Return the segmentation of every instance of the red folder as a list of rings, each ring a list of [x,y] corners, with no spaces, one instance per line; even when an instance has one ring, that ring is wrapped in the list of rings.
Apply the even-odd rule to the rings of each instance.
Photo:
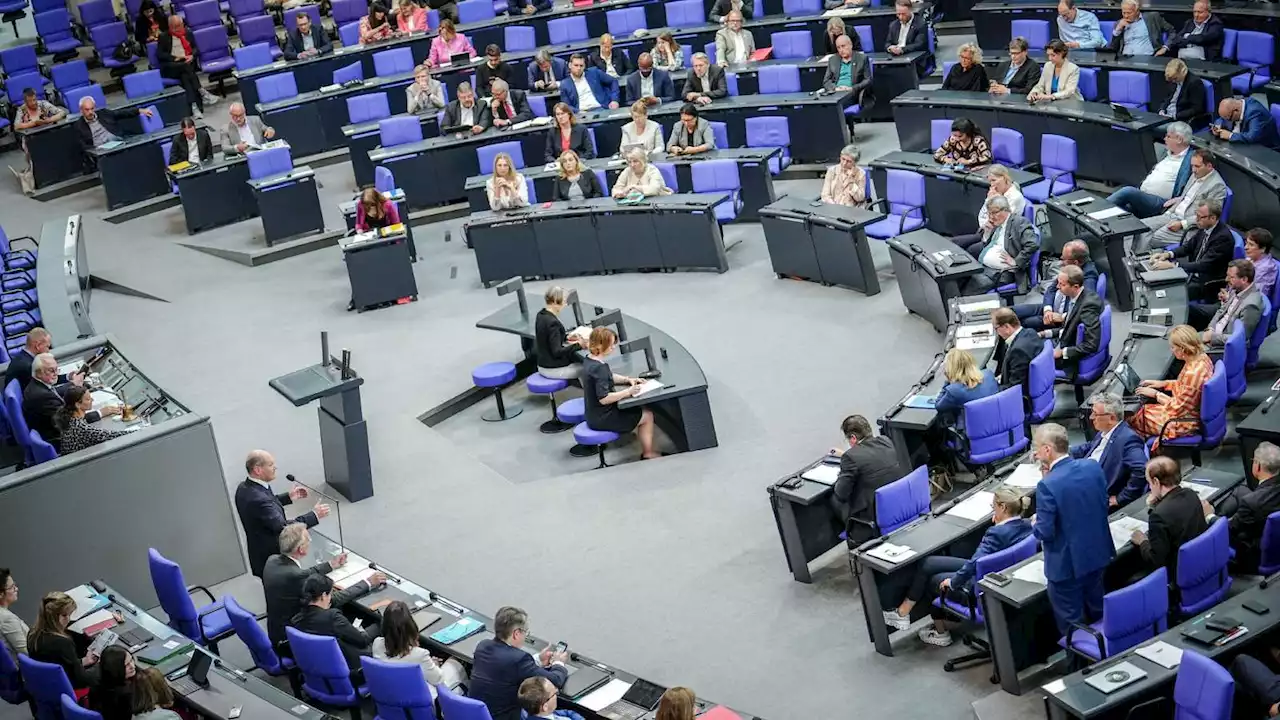
[[[588,7],[594,4],[594,0],[573,0],[573,7]]]
[[[752,61],[760,61],[770,59],[772,52],[772,46],[758,49],[752,53],[749,59]]]

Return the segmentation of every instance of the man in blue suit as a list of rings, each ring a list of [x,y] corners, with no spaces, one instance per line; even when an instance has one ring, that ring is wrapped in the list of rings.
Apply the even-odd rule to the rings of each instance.
[[[518,690],[523,681],[531,677],[543,677],[560,689],[568,679],[567,652],[554,652],[551,647],[544,649],[536,659],[525,649],[528,633],[528,617],[526,612],[519,608],[507,606],[499,609],[494,618],[495,638],[480,641],[476,647],[469,691],[470,697],[485,703],[493,720],[521,720],[521,710],[518,698]]]
[[[1091,459],[1099,463],[1106,479],[1110,508],[1124,506],[1146,494],[1147,486],[1145,467],[1148,459],[1146,447],[1141,438],[1123,420],[1123,404],[1120,397],[1111,393],[1100,393],[1090,398],[1091,413],[1090,417],[1096,433],[1091,441],[1073,446],[1069,452],[1073,459]]]
[[[1222,100],[1219,104],[1218,111],[1219,117],[1210,128],[1211,133],[1219,139],[1234,143],[1243,143],[1260,145],[1272,149],[1280,148],[1280,138],[1275,121],[1266,107],[1255,99],[1235,97]]]
[[[627,101],[631,103],[642,100],[648,105],[653,106],[675,98],[675,91],[674,84],[666,70],[654,69],[651,55],[647,52],[641,54],[637,61],[637,70],[626,77]]]
[[[580,54],[575,54],[570,57],[569,68],[569,76],[560,83],[560,100],[569,106],[575,113],[591,111],[602,108],[616,109],[618,105],[619,86],[616,79],[593,67],[587,69],[585,58]]]
[[[528,87],[536,91],[558,89],[560,84],[568,75],[568,66],[566,62],[558,58],[553,58],[546,49],[539,49],[535,55],[534,62],[527,66]]]
[[[1038,332],[1050,327],[1059,326],[1066,320],[1067,298],[1057,292],[1056,273],[1045,291],[1041,303],[1023,303],[1012,307],[1024,327],[1030,328]],[[1082,240],[1071,240],[1064,245],[1061,252],[1059,268],[1071,265],[1080,267],[1084,276],[1084,289],[1096,293],[1099,274],[1096,264],[1091,260],[1088,245]]]
[[[1115,553],[1108,526],[1108,501],[1106,480],[1099,463],[1089,459],[1074,460],[1070,456],[1066,428],[1054,423],[1047,423],[1037,427],[1033,435],[1034,457],[1040,463],[1043,476],[1037,487],[1036,498],[1037,512],[1033,519],[1033,532],[1042,543],[1048,594],[1059,631],[1066,636],[1071,624],[1101,617],[1103,605],[1103,574]]]

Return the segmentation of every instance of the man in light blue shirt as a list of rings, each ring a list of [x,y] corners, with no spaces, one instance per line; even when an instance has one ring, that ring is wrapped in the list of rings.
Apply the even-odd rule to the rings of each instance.
[[[1077,49],[1096,49],[1103,46],[1105,42],[1097,16],[1090,11],[1076,8],[1074,0],[1060,0],[1057,7],[1058,15],[1057,21],[1060,39],[1070,48]]]
[[[1124,0],[1121,4],[1121,20],[1116,23],[1109,45],[1110,49],[1122,56],[1153,56],[1158,48],[1163,47],[1163,35],[1174,30],[1157,12],[1151,11],[1143,13],[1135,0]]]

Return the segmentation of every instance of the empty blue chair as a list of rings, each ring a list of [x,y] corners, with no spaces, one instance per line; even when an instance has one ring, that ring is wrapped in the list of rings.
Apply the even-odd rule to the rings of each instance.
[[[965,431],[959,440],[960,458],[969,467],[982,467],[1017,454],[1026,449],[1030,442],[1026,432],[1026,415],[1023,404],[1023,390],[1019,384],[991,396],[968,402],[963,406],[964,425]]]
[[[237,32],[240,38],[241,47],[263,45],[272,62],[283,55],[275,30],[273,17],[266,15],[259,15],[241,19],[237,24]],[[239,48],[232,52],[236,60],[236,67],[240,69],[239,60]]]
[[[161,131],[164,127],[164,122],[156,105],[152,105],[144,108],[151,111],[151,116],[142,115],[139,117],[141,128],[143,133],[151,133]]]
[[[437,685],[437,695],[442,715],[450,720],[491,720],[487,706],[481,701],[456,694],[444,685]]]
[[[1009,167],[1018,168],[1022,167],[1026,161],[1023,133],[1008,128],[996,127],[991,130],[991,148],[995,161]]]
[[[188,3],[184,7],[184,15],[186,23],[189,29],[194,31],[221,23],[221,15],[218,0],[201,0],[197,2]]]
[[[1078,89],[1085,101],[1093,102],[1098,99],[1097,82],[1098,68],[1080,68],[1078,84]]]
[[[34,463],[29,438],[29,429],[22,410],[22,392],[19,387],[18,381],[14,379],[5,386],[2,399],[7,417],[11,426],[11,432],[23,450],[24,458],[24,464],[29,466]],[[28,692],[34,695],[35,691],[27,680]],[[24,671],[24,678],[28,677]]]
[[[60,665],[33,660],[25,654],[19,654],[18,665],[24,686],[34,704],[36,720],[63,720],[61,698],[68,695],[74,698],[75,693],[63,669]]]
[[[62,714],[63,720],[102,720],[101,714],[81,706],[76,703],[74,696],[65,695],[61,696]]]
[[[290,149],[285,147],[277,147],[268,149],[249,152],[246,156],[250,179],[260,179],[289,173],[293,167]]]
[[[556,416],[556,402],[555,393],[562,391],[568,386],[569,382],[563,379],[544,376],[540,373],[535,372],[526,379],[526,389],[532,395],[547,395],[550,401],[551,419],[543,423],[540,427],[540,431],[545,434],[557,433],[569,429],[570,426],[559,421]]]
[[[771,33],[772,57],[776,59],[805,58],[813,57],[813,47],[812,34],[807,31],[790,31]]]
[[[257,43],[234,49],[234,60],[236,69],[242,71],[270,65],[274,60],[271,50],[271,46],[267,43]]]
[[[153,69],[159,69],[160,65],[158,58],[157,42],[151,42],[146,44],[146,51],[149,63],[149,67]],[[162,81],[165,87],[170,87],[178,85],[179,81],[175,79],[165,78],[162,77]]]
[[[61,60],[65,57],[72,57],[81,43],[76,36],[72,26],[70,15],[64,6],[37,13],[34,17],[35,27],[45,51],[54,55],[56,60]]]
[[[867,52],[877,47],[872,34],[870,25],[858,25],[853,28],[855,30],[864,52]]]
[[[1193,461],[1199,465],[1201,461],[1201,450],[1216,448],[1225,437],[1227,426],[1226,408],[1227,402],[1227,389],[1225,367],[1222,361],[1216,361],[1213,375],[1202,388],[1201,395],[1199,418],[1200,427],[1198,433],[1172,438],[1163,438],[1165,428],[1161,428],[1161,447],[1167,450],[1171,448],[1190,449]],[[1265,325],[1260,321],[1259,325],[1265,330]],[[1192,418],[1176,418],[1180,420],[1189,420]]]
[[[771,175],[777,175],[791,164],[789,123],[785,116],[759,116],[745,119],[746,144],[748,148],[769,147],[778,147],[782,149],[780,154],[768,159]]]
[[[19,669],[15,662],[14,657],[11,653],[11,648],[5,643],[4,639],[0,637],[0,698],[6,702],[15,705],[25,703],[29,699],[25,689]],[[3,413],[0,413],[0,421],[3,421]]]
[[[515,365],[508,362],[494,362],[479,366],[472,371],[473,385],[478,388],[493,388],[497,410],[485,412],[481,418],[489,422],[496,422],[508,420],[522,414],[523,408],[519,407],[508,410],[504,402],[502,391],[503,387],[515,380],[517,373]]]
[[[496,15],[493,4],[490,0],[464,0],[456,5],[460,24],[466,24],[482,22],[493,19]]]
[[[11,23],[15,37],[18,37],[18,32],[17,21],[26,17],[27,0],[0,0],[0,21]]]
[[[386,92],[351,97],[347,98],[347,105],[350,125],[385,119],[391,116]]]
[[[1097,661],[1113,656],[1150,639],[1167,629],[1168,602],[1167,571],[1161,566],[1138,582],[1107,594],[1104,598],[1102,619],[1089,625],[1075,623],[1068,631],[1070,640],[1066,636],[1059,641],[1060,646],[1090,661]]]
[[[1235,690],[1234,681],[1229,672],[1220,664],[1190,649],[1184,649],[1175,682],[1173,701],[1177,709],[1175,717],[1179,720],[1193,720],[1231,717]]]
[[[11,76],[40,71],[35,44],[24,43],[0,51],[0,65],[6,76]]]
[[[362,0],[333,0],[331,7],[331,14],[335,27],[341,27],[350,23],[358,23],[368,12],[368,4]]]
[[[132,99],[160,93],[164,90],[159,70],[149,70],[130,74],[124,77],[123,82],[126,97]]]
[[[1270,33],[1245,30],[1235,32],[1236,39],[1235,58],[1237,64],[1249,69],[1248,74],[1234,76],[1230,82],[1235,93],[1246,95],[1269,82],[1271,69],[1275,58],[1274,45],[1274,36]]]
[[[935,150],[942,146],[949,137],[951,133],[951,128],[952,120],[947,118],[936,118],[930,120],[930,147]]]
[[[548,115],[545,96],[532,94],[526,94],[526,98],[533,113],[534,117],[547,117]]]
[[[1178,548],[1178,558],[1176,584],[1178,596],[1178,611],[1182,617],[1189,618],[1215,605],[1225,598],[1232,584],[1227,568],[1231,552],[1226,518],[1216,518],[1206,531]]]
[[[514,26],[509,26],[504,29],[504,49],[508,52],[521,52],[533,50],[537,47],[535,32],[532,27]]]
[[[1053,353],[1054,345],[1051,340],[1045,340],[1042,351],[1030,362],[1028,378],[1028,392],[1030,400],[1029,423],[1038,424],[1047,420],[1055,408],[1056,396],[1054,389],[1055,369]]]
[[[258,92],[259,104],[264,104],[284,99],[295,97],[299,94],[297,89],[296,80],[293,72],[286,72],[266,76],[255,80],[255,85]]]
[[[577,15],[568,17],[559,18],[548,21],[547,25],[550,42],[553,46],[586,40],[589,36],[585,16]]]
[[[363,81],[363,68],[361,62],[357,61],[348,65],[341,67],[333,72],[333,83],[339,85],[354,81]]]
[[[777,94],[801,92],[799,69],[798,65],[772,65],[759,68],[758,78],[760,94]]]
[[[111,0],[91,0],[80,4],[78,8],[81,24],[87,30],[91,30],[96,27],[117,21],[114,7]]]
[[[1099,273],[1096,289],[1096,291],[1099,296],[1105,303],[1107,299],[1108,280],[1107,275],[1104,271],[1103,273]]]
[[[346,47],[357,47],[359,44],[359,22],[352,22],[339,27],[339,37],[342,45]]]
[[[265,4],[263,0],[229,0],[228,7],[228,12],[237,28],[239,28],[241,22],[246,19],[263,16],[265,9]]]
[[[1247,381],[1245,369],[1246,344],[1243,323],[1237,319],[1233,324],[1233,329],[1226,341],[1223,352],[1223,362],[1226,376],[1228,404],[1234,403],[1242,397],[1247,387]]]
[[[864,230],[869,237],[885,240],[923,227],[925,223],[924,207],[925,203],[925,181],[923,176],[915,172],[889,168],[886,172],[886,185],[878,201],[887,213],[887,217],[865,226]]]
[[[1048,198],[1072,192],[1076,189],[1074,173],[1078,168],[1077,145],[1074,139],[1054,134],[1043,134],[1041,144],[1041,155],[1040,172],[1046,179],[1029,184],[1023,188],[1024,197],[1028,200],[1037,203],[1044,203]]]
[[[301,673],[303,695],[323,705],[349,709],[354,720],[360,720],[360,703],[362,698],[368,696],[367,686],[358,687],[353,684],[349,668],[336,638],[305,633],[288,626],[286,632],[293,658]],[[421,674],[420,668],[411,666]]]
[[[729,193],[730,197],[728,201],[715,205],[713,211],[717,220],[722,223],[734,221],[742,207],[741,196],[741,183],[738,165],[734,160],[704,160],[690,165],[692,187],[695,193]]]
[[[985,626],[985,619],[981,601],[983,586],[977,581],[994,572],[1000,572],[1035,555],[1037,550],[1037,541],[1034,535],[1030,535],[1007,549],[981,557],[976,561],[974,592],[966,593],[968,602],[958,602],[945,592],[934,600],[933,604],[954,617],[981,627]],[[990,646],[987,640],[970,634],[965,636],[964,645],[978,648],[975,652],[948,659],[944,664],[944,668],[948,673],[975,661],[985,661],[991,659]]]
[[[1246,358],[1246,371],[1254,369],[1259,364],[1259,351],[1268,334],[1268,330],[1271,326],[1273,307],[1270,297],[1263,297],[1263,311],[1257,326],[1249,339]]]
[[[664,8],[667,26],[673,28],[680,28],[701,25],[706,23],[704,7],[701,0],[677,0],[673,2],[664,3]]]
[[[1117,70],[1108,71],[1109,98],[1110,102],[1134,109],[1146,110],[1151,100],[1150,84],[1149,75],[1145,72]]]
[[[1091,354],[1081,358],[1077,362],[1075,379],[1068,381],[1065,371],[1056,371],[1056,378],[1063,382],[1069,382],[1074,385],[1077,404],[1083,405],[1085,388],[1097,381],[1107,369],[1110,363],[1109,347],[1112,335],[1112,310],[1110,304],[1105,304],[1100,318],[1101,330],[1101,337],[1098,350]],[[1083,342],[1084,326],[1080,325],[1076,342]],[[1100,289],[1105,290],[1105,285],[1100,284]]]
[[[479,168],[482,174],[491,174],[494,160],[499,153],[506,153],[510,155],[515,169],[523,169],[525,165],[521,143],[516,141],[479,146],[476,150]]]
[[[297,679],[293,671],[295,665],[292,659],[281,657],[273,646],[265,630],[258,622],[256,617],[244,609],[232,596],[228,595],[223,598],[224,606],[235,633],[249,651],[255,666],[272,676],[288,676],[296,697],[300,689],[297,685]]]
[[[399,74],[413,72],[415,65],[412,52],[408,47],[382,51],[374,54],[373,58],[376,77],[387,77]]]
[[[615,37],[620,39],[630,37],[636,30],[647,29],[647,23],[644,8],[640,7],[632,7],[607,11],[606,18],[608,31]]]
[[[716,42],[711,42],[704,45],[704,52],[709,58],[710,62],[714,64],[718,62]],[[737,95],[736,85],[730,92],[730,95]],[[728,73],[726,79],[729,75],[733,75],[732,73]]]
[[[46,442],[38,432],[34,430],[29,430],[29,441],[32,448],[33,464],[37,465],[58,458],[58,453],[50,444]]]
[[[677,175],[674,164],[669,162],[659,162],[653,163],[658,169],[663,178],[665,186],[674,191],[679,192],[679,187]],[[603,183],[601,187],[608,187],[607,183]]]
[[[369,692],[376,706],[379,718],[403,720],[436,720],[433,698],[419,665],[394,662],[362,656],[361,663]]]
[[[87,96],[93,98],[97,107],[106,107],[105,95],[100,85],[92,84],[86,87],[73,89],[63,94],[73,113],[77,109],[82,98]]]
[[[1022,37],[1026,39],[1030,47],[1034,49],[1041,49],[1050,42],[1050,31],[1049,22],[1045,20],[1023,20],[1012,20],[1010,28],[1010,37]]]
[[[169,626],[202,645],[209,647],[212,652],[217,652],[217,642],[233,634],[234,630],[222,603],[216,600],[208,589],[201,585],[187,586],[180,567],[160,554],[156,549],[149,548],[148,563],[153,584],[160,605],[168,617]],[[191,599],[191,594],[198,591],[206,595],[211,602],[197,609]]]
[[[927,465],[921,465],[907,475],[876,490],[874,494],[874,510],[875,522],[871,529],[879,536],[887,535],[919,517],[928,514],[931,508],[931,501],[928,470]],[[866,521],[851,517],[849,521],[860,524],[870,524]]]
[[[823,5],[821,0],[784,0],[783,5],[783,14],[789,16],[817,15],[823,13]]]
[[[1259,573],[1263,575],[1271,575],[1280,570],[1280,510],[1269,515],[1265,523],[1260,548],[1260,554]]]
[[[375,168],[375,189],[383,193],[392,193],[397,187],[395,181],[394,176],[391,170],[382,166]]]

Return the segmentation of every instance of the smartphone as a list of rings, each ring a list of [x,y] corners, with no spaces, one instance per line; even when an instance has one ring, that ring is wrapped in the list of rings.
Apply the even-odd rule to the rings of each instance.
[[[563,653],[567,652],[567,644],[562,641],[557,642],[553,648],[553,653]]]
[[[1245,609],[1256,614],[1261,615],[1267,614],[1270,610],[1268,606],[1252,601],[1247,601],[1241,604]]]
[[[235,719],[240,717],[242,709],[241,706],[234,706],[230,708],[228,716],[231,720],[235,720]]]

